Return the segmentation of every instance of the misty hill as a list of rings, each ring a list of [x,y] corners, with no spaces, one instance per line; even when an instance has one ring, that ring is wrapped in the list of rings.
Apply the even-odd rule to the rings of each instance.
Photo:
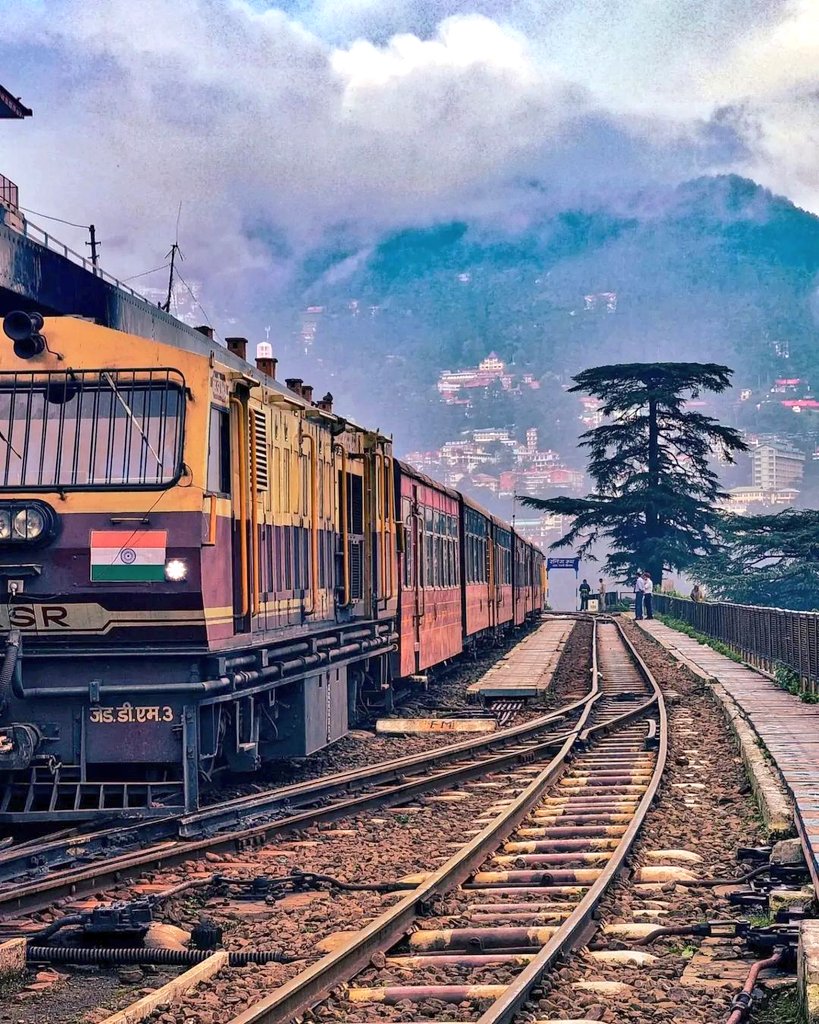
[[[819,380],[819,352],[814,302],[815,280],[819,267],[819,219],[744,178],[724,176],[697,179],[666,192],[644,193],[609,209],[602,206],[557,211],[518,231],[455,223],[394,234],[366,253],[324,252],[306,267],[301,286],[301,302],[324,307],[313,356],[333,372],[344,391],[355,390],[362,409],[378,411],[383,428],[400,431],[396,414],[416,414],[419,400],[428,406],[439,370],[473,364],[492,350],[521,370],[564,378],[585,366],[608,361],[681,357],[724,361],[736,368],[736,384],[762,385],[782,373]],[[366,382],[362,382],[351,358],[367,366]],[[350,299],[360,303],[355,317],[349,310]],[[438,432],[428,421],[427,433]]]

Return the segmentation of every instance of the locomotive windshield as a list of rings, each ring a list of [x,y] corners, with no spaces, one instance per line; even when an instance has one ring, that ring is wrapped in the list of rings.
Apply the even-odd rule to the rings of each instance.
[[[171,485],[181,474],[184,415],[184,379],[176,370],[105,369],[48,373],[24,372],[0,374],[0,490],[44,490],[122,488],[158,488]]]

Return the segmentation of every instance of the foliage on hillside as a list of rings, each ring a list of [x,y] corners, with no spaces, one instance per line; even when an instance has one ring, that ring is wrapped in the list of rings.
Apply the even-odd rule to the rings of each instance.
[[[819,263],[819,219],[745,179],[728,176],[697,179],[671,190],[557,211],[521,226],[454,223],[394,234],[367,251],[348,246],[315,254],[299,280],[299,302],[321,304],[327,309],[313,356],[339,381],[331,390],[352,394],[389,429],[401,429],[408,445],[417,446],[443,437],[451,419],[463,424],[463,413],[433,408],[435,378],[442,369],[474,365],[492,349],[518,369],[564,381],[583,366],[608,361],[652,361],[684,355],[690,360],[730,362],[740,385],[795,375],[819,380],[819,361],[813,303]],[[344,313],[351,298],[378,311],[352,318]],[[616,292],[616,310],[584,296]]]

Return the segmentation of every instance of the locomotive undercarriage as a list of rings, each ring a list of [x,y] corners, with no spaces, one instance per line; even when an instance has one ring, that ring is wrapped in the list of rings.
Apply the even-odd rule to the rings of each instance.
[[[253,773],[269,761],[303,757],[341,737],[355,721],[361,707],[382,701],[390,691],[391,663],[398,639],[393,621],[342,625],[299,641],[233,651],[224,655],[195,658],[153,653],[123,657],[74,656],[67,662],[24,652],[14,667],[6,708],[0,712],[0,823],[151,817],[193,811],[199,807],[200,788],[223,772]]]

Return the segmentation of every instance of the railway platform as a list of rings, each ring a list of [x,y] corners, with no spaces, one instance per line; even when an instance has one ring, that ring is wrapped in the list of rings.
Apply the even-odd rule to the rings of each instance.
[[[762,747],[763,756],[780,780],[791,803],[793,820],[805,850],[815,889],[819,893],[819,706],[807,704],[794,695],[780,688],[766,675],[731,659],[656,620],[644,621],[639,624],[679,661],[718,684],[734,704]]]
[[[467,689],[469,695],[482,699],[513,698],[539,698],[550,688],[555,670],[566,642],[576,623],[573,617],[547,620]]]

